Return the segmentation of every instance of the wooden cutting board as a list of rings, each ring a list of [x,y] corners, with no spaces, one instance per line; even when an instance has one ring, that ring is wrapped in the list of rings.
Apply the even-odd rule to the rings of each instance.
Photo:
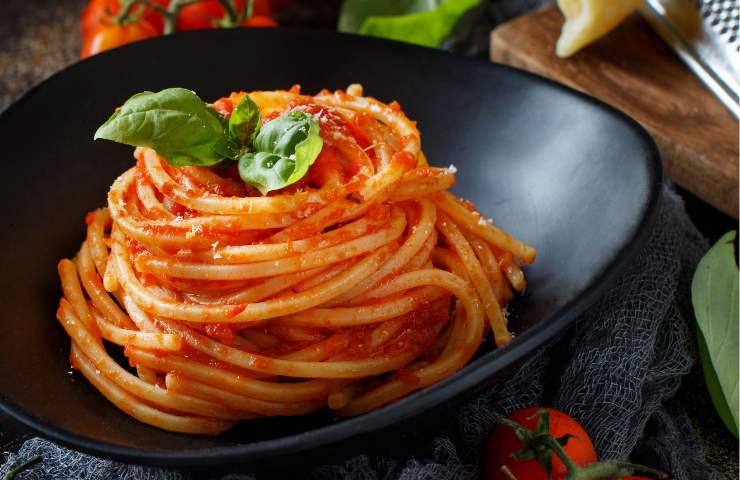
[[[732,217],[738,218],[738,121],[704,86],[650,28],[644,20],[635,14],[613,32],[568,59],[558,58],[553,51],[563,22],[562,16],[553,4],[530,14],[517,18],[498,27],[491,34],[491,59],[542,75],[594,96],[634,117],[653,135],[660,149],[665,173],[676,183]]]

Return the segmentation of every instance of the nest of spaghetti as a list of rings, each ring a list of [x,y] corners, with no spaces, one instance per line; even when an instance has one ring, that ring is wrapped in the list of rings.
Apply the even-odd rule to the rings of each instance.
[[[108,194],[108,207],[88,213],[86,238],[75,258],[58,262],[63,291],[57,317],[71,339],[71,364],[117,407],[138,420],[166,430],[199,434],[218,434],[243,419],[301,415],[328,408],[339,417],[371,411],[450,376],[472,358],[489,331],[498,346],[511,342],[504,307],[526,284],[519,265],[534,262],[535,250],[485,220],[473,206],[446,191],[454,184],[454,168],[431,168],[420,149],[420,133],[395,102],[388,104],[363,96],[361,86],[353,85],[346,90],[306,96],[298,90],[249,92],[265,119],[296,108],[317,117],[324,148],[301,181],[264,196],[241,181],[231,168],[172,167],[152,149],[136,148],[136,165],[116,179]],[[130,365],[120,365],[109,353],[106,342],[121,346]],[[213,104],[225,113],[245,93],[235,93]]]

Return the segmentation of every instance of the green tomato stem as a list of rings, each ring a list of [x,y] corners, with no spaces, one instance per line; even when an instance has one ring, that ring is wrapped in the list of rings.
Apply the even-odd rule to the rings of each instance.
[[[636,472],[640,472],[652,475],[660,479],[667,479],[668,477],[665,473],[652,468],[627,462],[615,461],[605,461],[579,468],[581,476],[576,478],[585,480],[606,478],[627,476],[632,475]]]
[[[655,469],[639,465],[626,462],[612,461],[599,462],[582,467],[577,466],[570,458],[556,439],[549,435],[545,439],[545,443],[554,452],[567,468],[568,474],[565,480],[594,480],[615,478],[632,475],[635,471],[639,471],[651,474],[660,479],[666,479],[667,475]]]
[[[220,4],[224,7],[228,18],[226,20],[226,25],[220,25],[222,26],[235,27],[239,25],[239,21],[240,17],[237,13],[235,7],[234,0],[218,0]]]
[[[242,16],[239,23],[240,25],[249,18],[251,18],[253,13],[254,5],[254,0],[248,0],[242,12]]]
[[[548,434],[545,438],[545,444],[552,449],[552,450],[558,457],[567,468],[568,472],[573,472],[579,470],[579,468],[566,453],[563,448],[560,444],[555,438]]]
[[[632,475],[636,471],[641,471],[652,474],[660,478],[668,478],[665,474],[657,470],[647,467],[626,462],[612,461],[599,462],[582,467],[577,466],[570,458],[556,439],[549,435],[545,440],[546,445],[550,447],[563,463],[567,467],[568,473],[566,480],[592,480],[605,479]]]
[[[194,4],[203,2],[203,0],[172,0],[167,8],[149,0],[121,0],[122,11],[111,20],[115,23],[122,24],[137,20],[140,13],[134,16],[133,11],[134,7],[138,4],[157,11],[164,17],[164,23],[163,34],[170,34],[176,32],[177,19],[182,8]],[[237,12],[234,0],[218,0],[225,10],[227,16],[220,26],[231,27],[236,27],[242,24],[245,20],[251,16],[254,0],[249,0],[245,5],[241,12]]]
[[[162,12],[165,18],[163,33],[166,34],[173,34],[176,30],[177,19],[182,8],[189,5],[201,2],[203,0],[172,0],[166,10]]]
[[[121,5],[121,11],[119,14],[112,18],[112,22],[117,24],[122,25],[134,19],[132,13],[133,13],[133,9],[141,0],[122,0]]]
[[[511,480],[519,480],[511,471],[506,465],[503,465],[500,470],[505,476]]]
[[[165,8],[160,5],[149,0],[138,0],[139,2],[140,3],[149,8],[156,11],[162,15],[166,17],[169,15],[169,11]]]

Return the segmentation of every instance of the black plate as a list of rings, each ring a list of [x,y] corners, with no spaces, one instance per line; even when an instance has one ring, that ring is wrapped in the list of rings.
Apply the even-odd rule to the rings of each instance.
[[[341,442],[341,453],[353,453],[349,439],[383,442],[390,438],[389,427],[412,429],[423,415],[464,396],[551,340],[595,300],[625,267],[646,239],[656,207],[662,170],[653,140],[635,122],[603,104],[554,83],[505,67],[397,43],[315,31],[285,30],[221,30],[180,34],[126,46],[75,64],[33,89],[0,117],[0,135],[6,175],[0,202],[5,228],[1,229],[0,348],[0,408],[49,438],[81,450],[138,463],[181,465],[250,462],[310,451],[327,452]],[[74,255],[84,235],[84,213],[103,204],[111,181],[133,164],[131,148],[107,142],[92,142],[93,132],[119,104],[135,92],[181,86],[195,90],[203,99],[215,99],[234,90],[287,88],[299,82],[306,92],[346,87],[351,82],[362,82],[367,93],[387,102],[396,98],[421,130],[423,146],[432,164],[459,168],[457,193],[474,202],[495,222],[538,249],[537,264],[526,269],[529,283],[526,296],[514,305],[516,338],[511,345],[483,354],[451,378],[370,414],[338,422],[326,414],[248,422],[217,438],[172,434],[137,422],[117,410],[77,374],[69,374],[69,342],[54,316],[60,293],[56,273],[57,260]]]

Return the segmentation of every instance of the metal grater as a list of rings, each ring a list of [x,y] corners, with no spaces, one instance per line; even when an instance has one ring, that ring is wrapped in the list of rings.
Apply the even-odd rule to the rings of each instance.
[[[646,0],[642,13],[654,29],[674,50],[679,56],[733,114],[739,118],[740,72],[739,58],[740,48],[740,0]]]

